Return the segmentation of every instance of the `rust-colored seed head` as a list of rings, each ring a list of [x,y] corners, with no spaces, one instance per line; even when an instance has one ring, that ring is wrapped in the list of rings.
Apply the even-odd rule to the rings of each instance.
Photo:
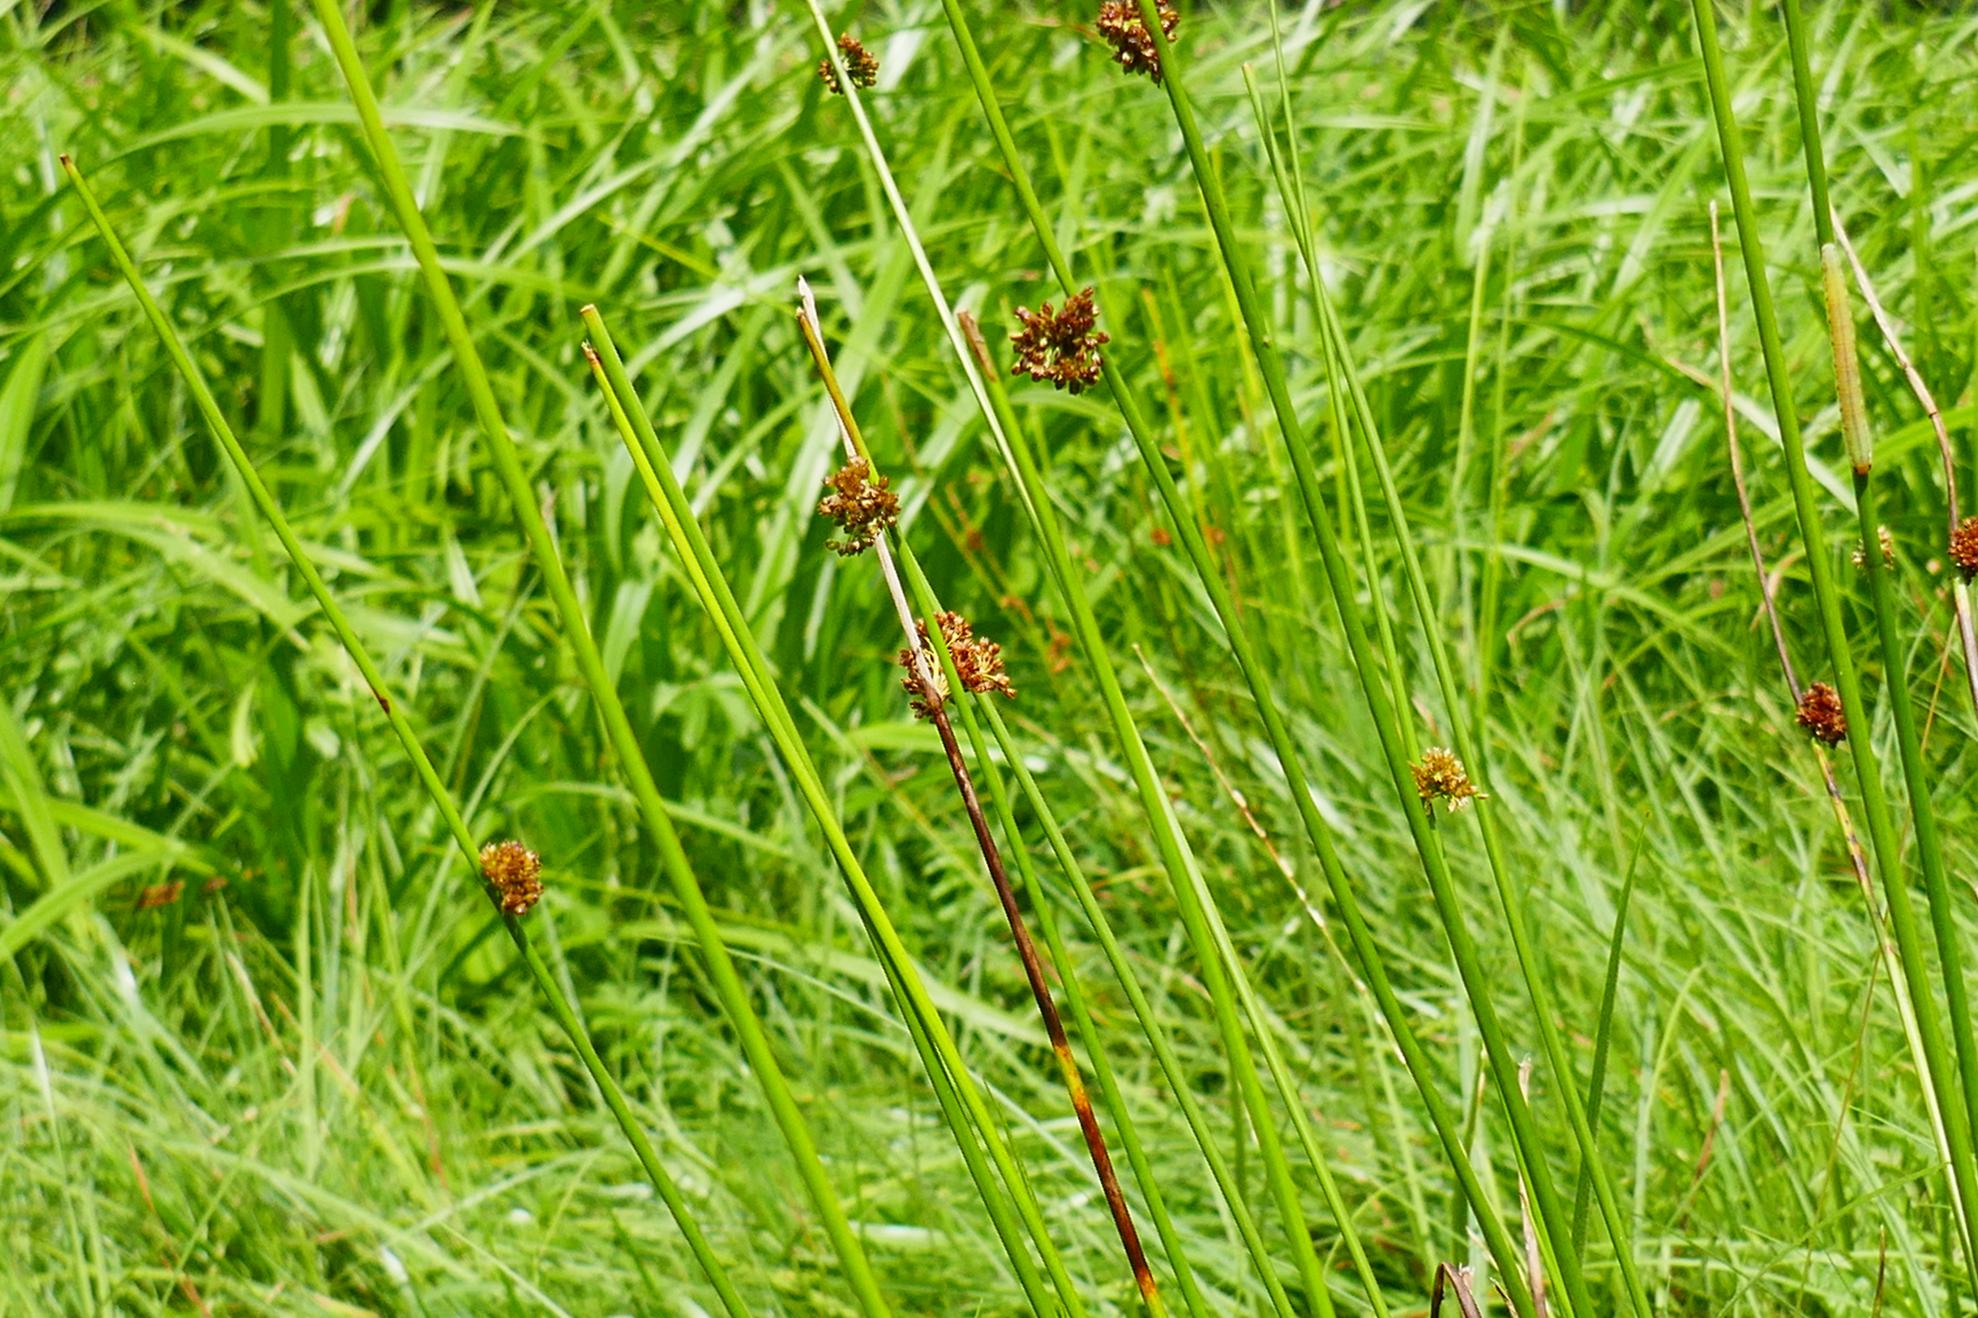
[[[857,38],[845,33],[837,40],[841,57],[854,85],[863,88],[874,87],[880,65],[877,58],[869,52]],[[818,67],[819,78],[832,94],[842,95],[843,91],[836,69],[828,57],[821,60]]]
[[[1882,561],[1885,566],[1893,567],[1895,560],[1895,551],[1893,535],[1887,525],[1877,527],[1877,535]],[[1857,541],[1851,553],[1851,561],[1858,570],[1866,569],[1867,564],[1866,553],[1861,542]]]
[[[1841,701],[1834,687],[1824,682],[1816,682],[1809,685],[1801,696],[1795,716],[1797,724],[1815,739],[1829,746],[1838,745],[1847,736],[1847,722]]]
[[[1048,301],[1036,312],[1020,306],[1015,314],[1021,328],[1010,336],[1017,355],[1011,373],[1049,382],[1076,395],[1098,380],[1104,360],[1098,349],[1109,341],[1109,336],[1097,330],[1093,288],[1087,287],[1067,300],[1062,310],[1056,312]]]
[[[1949,544],[1949,555],[1953,563],[1967,581],[1978,578],[1978,513],[1963,519],[1951,534]]]
[[[526,914],[543,894],[540,857],[517,841],[508,840],[485,845],[480,852],[480,862],[483,876],[494,889],[504,914],[514,916]]]
[[[1432,813],[1436,802],[1446,802],[1452,812],[1464,808],[1470,800],[1482,795],[1471,780],[1459,757],[1446,748],[1430,747],[1411,768],[1420,798]]]
[[[949,611],[938,614],[936,619],[954,662],[954,666],[965,690],[976,693],[995,693],[1012,699],[1017,691],[1005,672],[999,644],[974,635],[970,622],[960,614]],[[946,700],[950,693],[925,621],[917,622],[921,653],[925,655],[937,688],[935,701],[929,702],[919,680],[912,650],[901,648],[898,661],[905,671],[901,686],[912,698],[911,705],[917,719],[931,717],[934,705]]]
[[[845,533],[845,539],[828,541],[828,546],[842,556],[855,555],[872,546],[885,531],[897,523],[899,504],[897,496],[888,489],[888,480],[884,475],[872,480],[869,465],[865,459],[855,457],[825,481],[830,492],[817,506],[818,514],[831,520]]]
[[[1098,33],[1113,49],[1116,60],[1126,72],[1133,74],[1146,73],[1157,85],[1163,79],[1159,51],[1144,22],[1138,0],[1106,0],[1100,7],[1096,22]],[[1157,9],[1164,39],[1172,43],[1179,18],[1178,13],[1169,0],[1159,0]]]

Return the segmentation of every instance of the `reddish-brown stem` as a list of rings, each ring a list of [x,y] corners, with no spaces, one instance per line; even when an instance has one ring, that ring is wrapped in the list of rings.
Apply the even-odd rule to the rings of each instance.
[[[907,660],[928,714],[934,723],[985,864],[997,894],[1097,1176],[1138,1289],[1152,1314],[1165,1312],[1164,1306],[1049,986],[1041,958],[1026,926],[947,713],[945,695],[929,664],[928,650],[923,647],[885,535],[873,544],[883,578],[907,640]],[[847,458],[870,458],[832,368],[807,285],[800,281],[799,325],[808,348],[826,386]],[[930,644],[939,623],[930,624]]]

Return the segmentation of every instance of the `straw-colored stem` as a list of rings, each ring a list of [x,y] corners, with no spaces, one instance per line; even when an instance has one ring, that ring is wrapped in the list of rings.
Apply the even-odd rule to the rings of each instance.
[[[950,701],[967,698],[935,610],[927,607],[929,641],[943,670],[944,682],[932,672],[897,570],[888,536],[882,532],[872,547],[901,626],[907,654],[925,711],[935,727],[985,867],[990,877],[1100,1185],[1138,1291],[1149,1314],[1159,1316],[1166,1312],[1120,1185],[1034,943],[1026,925],[947,712]],[[809,352],[833,405],[846,458],[871,462],[871,457],[855,440],[852,413],[836,377],[808,285],[800,279],[799,323]]]
[[[707,613],[836,860],[888,978],[966,1164],[1030,1304],[1040,1314],[1050,1313],[1049,1295],[1023,1242],[1026,1234],[1039,1253],[1068,1312],[1082,1313],[1081,1302],[1043,1223],[1041,1211],[896,930],[848,839],[778,688],[704,536],[597,308],[585,307],[581,316],[591,337],[593,370],[611,403],[612,416]],[[1010,1199],[996,1188],[999,1177]],[[1010,1213],[1012,1199],[1021,1224]]]

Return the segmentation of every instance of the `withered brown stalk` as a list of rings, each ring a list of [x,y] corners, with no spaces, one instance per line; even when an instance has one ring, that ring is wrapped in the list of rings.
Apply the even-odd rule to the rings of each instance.
[[[937,624],[928,627],[928,646],[924,646],[886,534],[880,534],[872,546],[906,642],[906,651],[930,721],[934,724],[959,795],[1006,921],[1139,1293],[1151,1315],[1165,1314],[1164,1306],[1046,976],[1043,960],[1027,927],[947,712],[947,699],[966,695],[958,687],[944,695],[944,685],[930,666],[929,645],[946,645]],[[807,282],[800,279],[798,320],[803,337],[828,393],[846,458],[872,462],[832,367]]]

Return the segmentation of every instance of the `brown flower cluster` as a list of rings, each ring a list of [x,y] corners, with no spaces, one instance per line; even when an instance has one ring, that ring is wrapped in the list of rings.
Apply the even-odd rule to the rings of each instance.
[[[1411,769],[1420,798],[1432,814],[1437,801],[1447,802],[1451,811],[1461,810],[1472,799],[1482,795],[1471,780],[1459,757],[1447,748],[1431,747],[1424,751],[1422,757]]]
[[[1967,581],[1978,578],[1978,514],[1964,518],[1951,534],[1949,542],[1949,555],[1953,563]]]
[[[856,456],[826,480],[825,485],[831,492],[817,506],[818,514],[831,520],[845,533],[845,539],[828,541],[828,546],[842,556],[855,555],[872,546],[885,531],[898,523],[899,498],[888,489],[888,478],[881,476],[873,480],[868,461]]]
[[[1144,22],[1138,0],[1105,0],[1100,7],[1096,22],[1099,35],[1113,48],[1117,62],[1130,74],[1147,73],[1157,84],[1163,79],[1158,49]],[[1158,10],[1164,40],[1172,43],[1179,18],[1178,13],[1169,0],[1159,0]]]
[[[494,890],[503,913],[510,916],[520,916],[527,913],[542,896],[543,886],[540,880],[541,858],[516,840],[484,845],[480,853],[481,873]]]
[[[1877,527],[1877,535],[1882,561],[1885,566],[1893,567],[1895,560],[1895,549],[1893,535],[1887,525]],[[1867,566],[1866,550],[1858,539],[1851,553],[1851,561],[1858,570],[1865,570]]]
[[[1016,690],[1005,671],[999,644],[974,635],[971,623],[960,614],[948,610],[937,615],[937,621],[964,689],[976,693],[995,693],[1012,699]],[[905,671],[901,686],[913,698],[911,704],[916,718],[929,718],[935,706],[949,697],[946,680],[924,619],[917,623],[921,653],[925,655],[937,689],[934,701],[929,701],[917,674],[913,650],[901,648],[898,661]]]
[[[846,70],[855,86],[869,88],[875,85],[879,68],[879,60],[856,38],[845,32],[838,40],[838,45]],[[828,57],[818,63],[818,76],[832,94],[842,95],[843,91],[836,68]]]
[[[1847,722],[1841,701],[1834,687],[1824,682],[1814,682],[1806,688],[1799,701],[1795,717],[1797,724],[1815,739],[1829,746],[1838,745],[1847,736]]]
[[[1062,310],[1056,312],[1048,301],[1036,312],[1020,306],[1015,313],[1021,328],[1010,336],[1016,352],[1012,375],[1028,374],[1033,380],[1046,381],[1075,395],[1097,381],[1104,361],[1098,349],[1109,341],[1109,336],[1095,329],[1097,316],[1093,288],[1087,287],[1067,300]]]

